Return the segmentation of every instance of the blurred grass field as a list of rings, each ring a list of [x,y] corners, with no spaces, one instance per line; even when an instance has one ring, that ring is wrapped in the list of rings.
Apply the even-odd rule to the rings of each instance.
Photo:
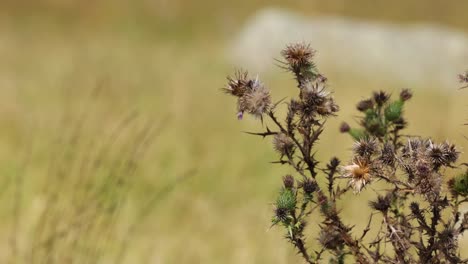
[[[244,135],[241,131],[255,131],[262,128],[255,119],[236,120],[234,102],[219,91],[235,66],[228,63],[225,49],[231,36],[238,31],[247,17],[266,5],[267,1],[240,1],[224,3],[210,0],[194,1],[76,1],[68,0],[10,1],[0,3],[0,171],[0,263],[301,263],[277,229],[269,229],[273,199],[279,187],[281,176],[290,170],[268,164],[276,158],[269,141]],[[450,26],[468,32],[468,24],[464,12],[468,7],[467,1],[407,1],[379,2],[361,0],[353,4],[342,1],[299,1],[286,5],[279,1],[267,3],[309,15],[332,14],[399,23],[428,22]],[[462,125],[468,117],[467,92],[456,87],[413,87],[416,95],[406,110],[410,124],[408,134],[419,134],[439,140],[450,139],[466,151],[468,129]],[[337,132],[340,121],[353,119],[355,112],[354,104],[375,89],[385,89],[396,93],[402,88],[390,83],[379,83],[377,79],[362,79],[326,71],[341,110],[338,117],[330,121],[320,143],[318,155],[323,161],[334,155],[347,161],[352,140]],[[295,95],[294,83],[291,77],[280,68],[261,77],[277,99]],[[349,195],[343,214],[358,218],[368,212],[365,197]],[[356,229],[361,230],[366,223],[357,223]],[[311,226],[318,224],[311,219]]]

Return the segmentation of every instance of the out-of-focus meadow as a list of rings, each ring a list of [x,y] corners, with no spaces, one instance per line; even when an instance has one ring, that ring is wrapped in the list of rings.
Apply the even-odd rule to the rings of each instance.
[[[275,228],[270,229],[272,201],[280,185],[281,176],[289,170],[268,164],[276,157],[268,142],[240,132],[260,130],[259,121],[248,118],[237,122],[234,101],[220,92],[226,76],[236,68],[229,60],[229,43],[250,17],[263,8],[273,6],[308,16],[334,15],[404,25],[415,23],[434,23],[468,33],[467,1],[297,1],[289,3],[282,1],[180,1],[158,0],[81,1],[65,0],[17,1],[11,0],[0,3],[0,203],[0,263],[292,263],[301,261]],[[453,87],[431,87],[425,84],[414,88],[416,94],[406,110],[410,124],[408,134],[419,134],[441,140],[448,138],[466,150],[468,129],[462,125],[468,116],[467,92]],[[342,107],[339,116],[330,121],[319,146],[318,156],[325,160],[333,154],[347,161],[352,140],[338,133],[339,122],[352,119],[356,113],[354,104],[375,89],[387,89],[396,93],[402,88],[397,80],[380,82],[380,76],[357,76],[331,70],[324,73],[331,81],[337,102]],[[293,78],[278,67],[260,76],[277,99],[296,94]],[[344,214],[356,220],[356,229],[361,230],[366,223],[360,221],[368,211],[365,192],[362,196],[349,195],[343,205]]]

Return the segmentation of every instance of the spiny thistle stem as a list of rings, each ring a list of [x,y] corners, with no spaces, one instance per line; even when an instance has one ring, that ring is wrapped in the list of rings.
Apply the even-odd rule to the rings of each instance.
[[[327,87],[327,78],[320,74],[313,60],[316,52],[304,43],[290,44],[280,53],[283,57],[282,67],[292,73],[297,81],[298,97],[290,99],[284,120],[280,120],[275,112],[281,101],[273,105],[269,90],[258,78],[252,79],[247,72],[237,71],[233,77],[228,77],[228,83],[223,91],[237,98],[238,119],[242,119],[245,112],[262,121],[266,115],[276,127],[272,130],[267,126],[266,131],[248,134],[264,137],[272,137],[274,148],[280,159],[272,163],[291,166],[299,180],[292,175],[283,176],[283,185],[278,194],[272,219],[273,226],[282,226],[286,232],[286,237],[306,263],[318,263],[326,251],[336,263],[345,263],[345,255],[352,255],[356,263],[377,263],[381,262],[402,263],[453,263],[468,262],[458,256],[458,237],[468,229],[468,212],[461,216],[458,207],[468,201],[468,171],[453,178],[447,183],[450,196],[444,193],[443,175],[447,169],[458,168],[456,164],[460,154],[456,146],[447,142],[439,143],[419,137],[404,136],[401,132],[408,125],[404,115],[404,107],[414,94],[408,89],[403,89],[396,100],[385,91],[374,92],[372,96],[359,102],[356,108],[363,114],[356,129],[344,122],[340,127],[340,132],[349,134],[355,141],[349,163],[341,166],[338,158],[332,158],[325,168],[319,166],[320,162],[316,158],[316,144],[324,130],[327,119],[336,115],[339,109]],[[377,192],[377,199],[368,203],[373,210],[361,235],[355,239],[352,233],[353,227],[345,226],[336,203],[351,189],[356,195],[363,191],[377,179],[389,187]],[[306,242],[304,231],[307,225],[307,218],[314,213],[314,220],[320,220],[317,240],[321,247],[315,254],[310,254]],[[377,228],[372,225],[374,214],[381,214],[382,222]],[[446,221],[442,219],[445,209],[451,209],[453,220]],[[468,83],[468,73],[459,76],[461,83]],[[420,200],[430,205],[424,208],[420,206]],[[319,183],[323,180],[328,183],[323,189]],[[388,242],[393,250],[384,250]],[[342,187],[340,179],[344,179],[348,182]],[[370,233],[376,233],[375,238],[368,238]]]

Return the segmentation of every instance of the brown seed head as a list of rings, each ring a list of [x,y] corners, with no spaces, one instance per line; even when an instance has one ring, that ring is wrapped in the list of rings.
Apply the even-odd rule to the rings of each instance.
[[[374,101],[370,99],[364,99],[366,100],[361,100],[357,105],[357,110],[361,111],[361,112],[365,111],[374,107]]]
[[[301,188],[303,189],[306,194],[311,194],[316,191],[318,187],[316,182],[310,179],[306,179],[300,183]]]
[[[274,136],[273,143],[273,145],[275,150],[282,155],[292,155],[294,148],[294,143],[292,139],[284,133],[279,133]]]
[[[296,44],[291,44],[286,47],[282,52],[281,50],[281,54],[287,62],[292,68],[296,68],[306,66],[308,66],[312,64],[312,60],[314,56],[316,51],[311,48],[309,44],[301,43],[294,43]]]
[[[250,85],[251,89],[247,90],[238,100],[238,109],[240,113],[247,112],[252,115],[259,118],[269,110],[271,106],[271,97],[268,89],[262,84],[258,80],[254,80]]]
[[[364,138],[354,143],[353,150],[355,154],[359,156],[367,159],[378,151],[378,141],[374,138]]]
[[[393,194],[391,193],[389,193],[385,196],[383,196],[379,195],[375,201],[370,201],[369,204],[372,209],[385,213],[387,212],[391,205],[391,203],[393,198]]]
[[[228,94],[230,94],[237,97],[242,97],[250,88],[251,80],[248,79],[248,75],[247,71],[243,71],[239,70],[235,72],[234,77],[228,76],[227,78],[228,82],[225,88],[221,89]]]
[[[384,165],[393,166],[395,163],[395,152],[394,147],[393,145],[389,143],[385,143],[380,153],[379,159]]]
[[[387,102],[390,97],[387,93],[383,91],[378,91],[380,92],[374,92],[373,98],[374,96],[374,101],[375,101],[377,105],[381,106]]]
[[[340,131],[341,133],[345,133],[349,132],[351,128],[350,127],[348,123],[344,122],[340,125]]]
[[[293,176],[291,175],[287,175],[283,177],[283,184],[286,189],[290,189],[294,188],[294,185],[295,181]]]
[[[412,94],[411,90],[407,89],[403,89],[400,93],[400,98],[402,101],[406,101],[412,98]]]

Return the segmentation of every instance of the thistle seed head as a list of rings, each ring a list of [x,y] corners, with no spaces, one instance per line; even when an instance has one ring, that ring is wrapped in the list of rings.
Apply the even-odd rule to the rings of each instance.
[[[351,128],[348,123],[344,122],[342,122],[340,126],[340,129],[339,129],[341,133],[345,133],[349,132]]]
[[[240,113],[246,112],[256,117],[261,118],[263,114],[264,114],[270,109],[271,105],[271,97],[268,89],[256,79],[250,83],[250,89],[244,92],[244,94],[239,98],[238,103],[238,109]]]
[[[221,88],[225,93],[230,94],[237,97],[241,97],[249,90],[250,90],[251,81],[248,77],[248,73],[247,71],[237,70],[234,75],[234,77],[228,76],[227,78],[228,82],[225,88]]]
[[[365,110],[372,109],[374,106],[374,101],[370,99],[366,99],[361,101],[357,104],[357,110],[361,111],[362,112],[367,111]]]
[[[374,92],[373,97],[374,100],[377,105],[380,106],[384,105],[388,100],[390,97],[391,96],[387,93],[383,91],[378,91],[380,92]]]
[[[395,164],[395,150],[393,145],[389,143],[385,143],[380,153],[379,159],[383,165],[392,166]]]
[[[288,209],[276,207],[274,210],[274,218],[275,216],[274,222],[277,223],[278,221],[284,223],[288,221],[289,211]]]
[[[295,181],[293,176],[291,175],[287,175],[283,177],[283,184],[285,189],[293,189],[294,187]]]
[[[353,146],[353,152],[357,155],[364,158],[368,158],[376,153],[378,149],[378,141],[374,138],[365,138],[364,139],[360,139],[360,140],[355,142]]]
[[[309,44],[301,43],[289,44],[285,49],[281,51],[281,54],[289,65],[293,68],[297,68],[310,66],[312,64],[312,60],[316,52],[316,51],[311,48]]]
[[[409,89],[403,89],[400,93],[400,99],[403,101],[407,101],[412,98],[412,94],[413,95],[411,90]]]
[[[372,209],[379,211],[383,213],[386,213],[390,207],[393,198],[393,194],[391,193],[389,193],[385,196],[383,196],[379,195],[375,201],[370,201],[369,204]]]
[[[326,91],[324,87],[311,86],[307,84],[301,90],[301,102],[302,104],[300,109],[303,116],[313,119],[318,114],[322,116],[329,116],[339,111],[339,107],[335,102],[332,96],[330,96],[330,92]]]
[[[459,156],[459,153],[454,145],[447,142],[440,144],[434,144],[431,141],[427,150],[429,152],[427,153],[435,169],[437,169],[442,166],[449,166],[457,160]]]
[[[318,188],[318,186],[316,182],[310,179],[306,179],[300,183],[300,185],[304,192],[305,193],[309,195],[316,191]]]
[[[416,178],[415,181],[415,191],[420,194],[426,196],[426,197],[429,201],[433,201],[439,195],[441,188],[442,182],[442,178],[440,174],[436,172],[433,172],[428,175],[421,177]]]
[[[294,143],[292,139],[284,133],[280,133],[276,134],[273,139],[273,143],[274,147],[275,150],[282,155],[286,155],[287,156],[292,154],[294,150]]]

